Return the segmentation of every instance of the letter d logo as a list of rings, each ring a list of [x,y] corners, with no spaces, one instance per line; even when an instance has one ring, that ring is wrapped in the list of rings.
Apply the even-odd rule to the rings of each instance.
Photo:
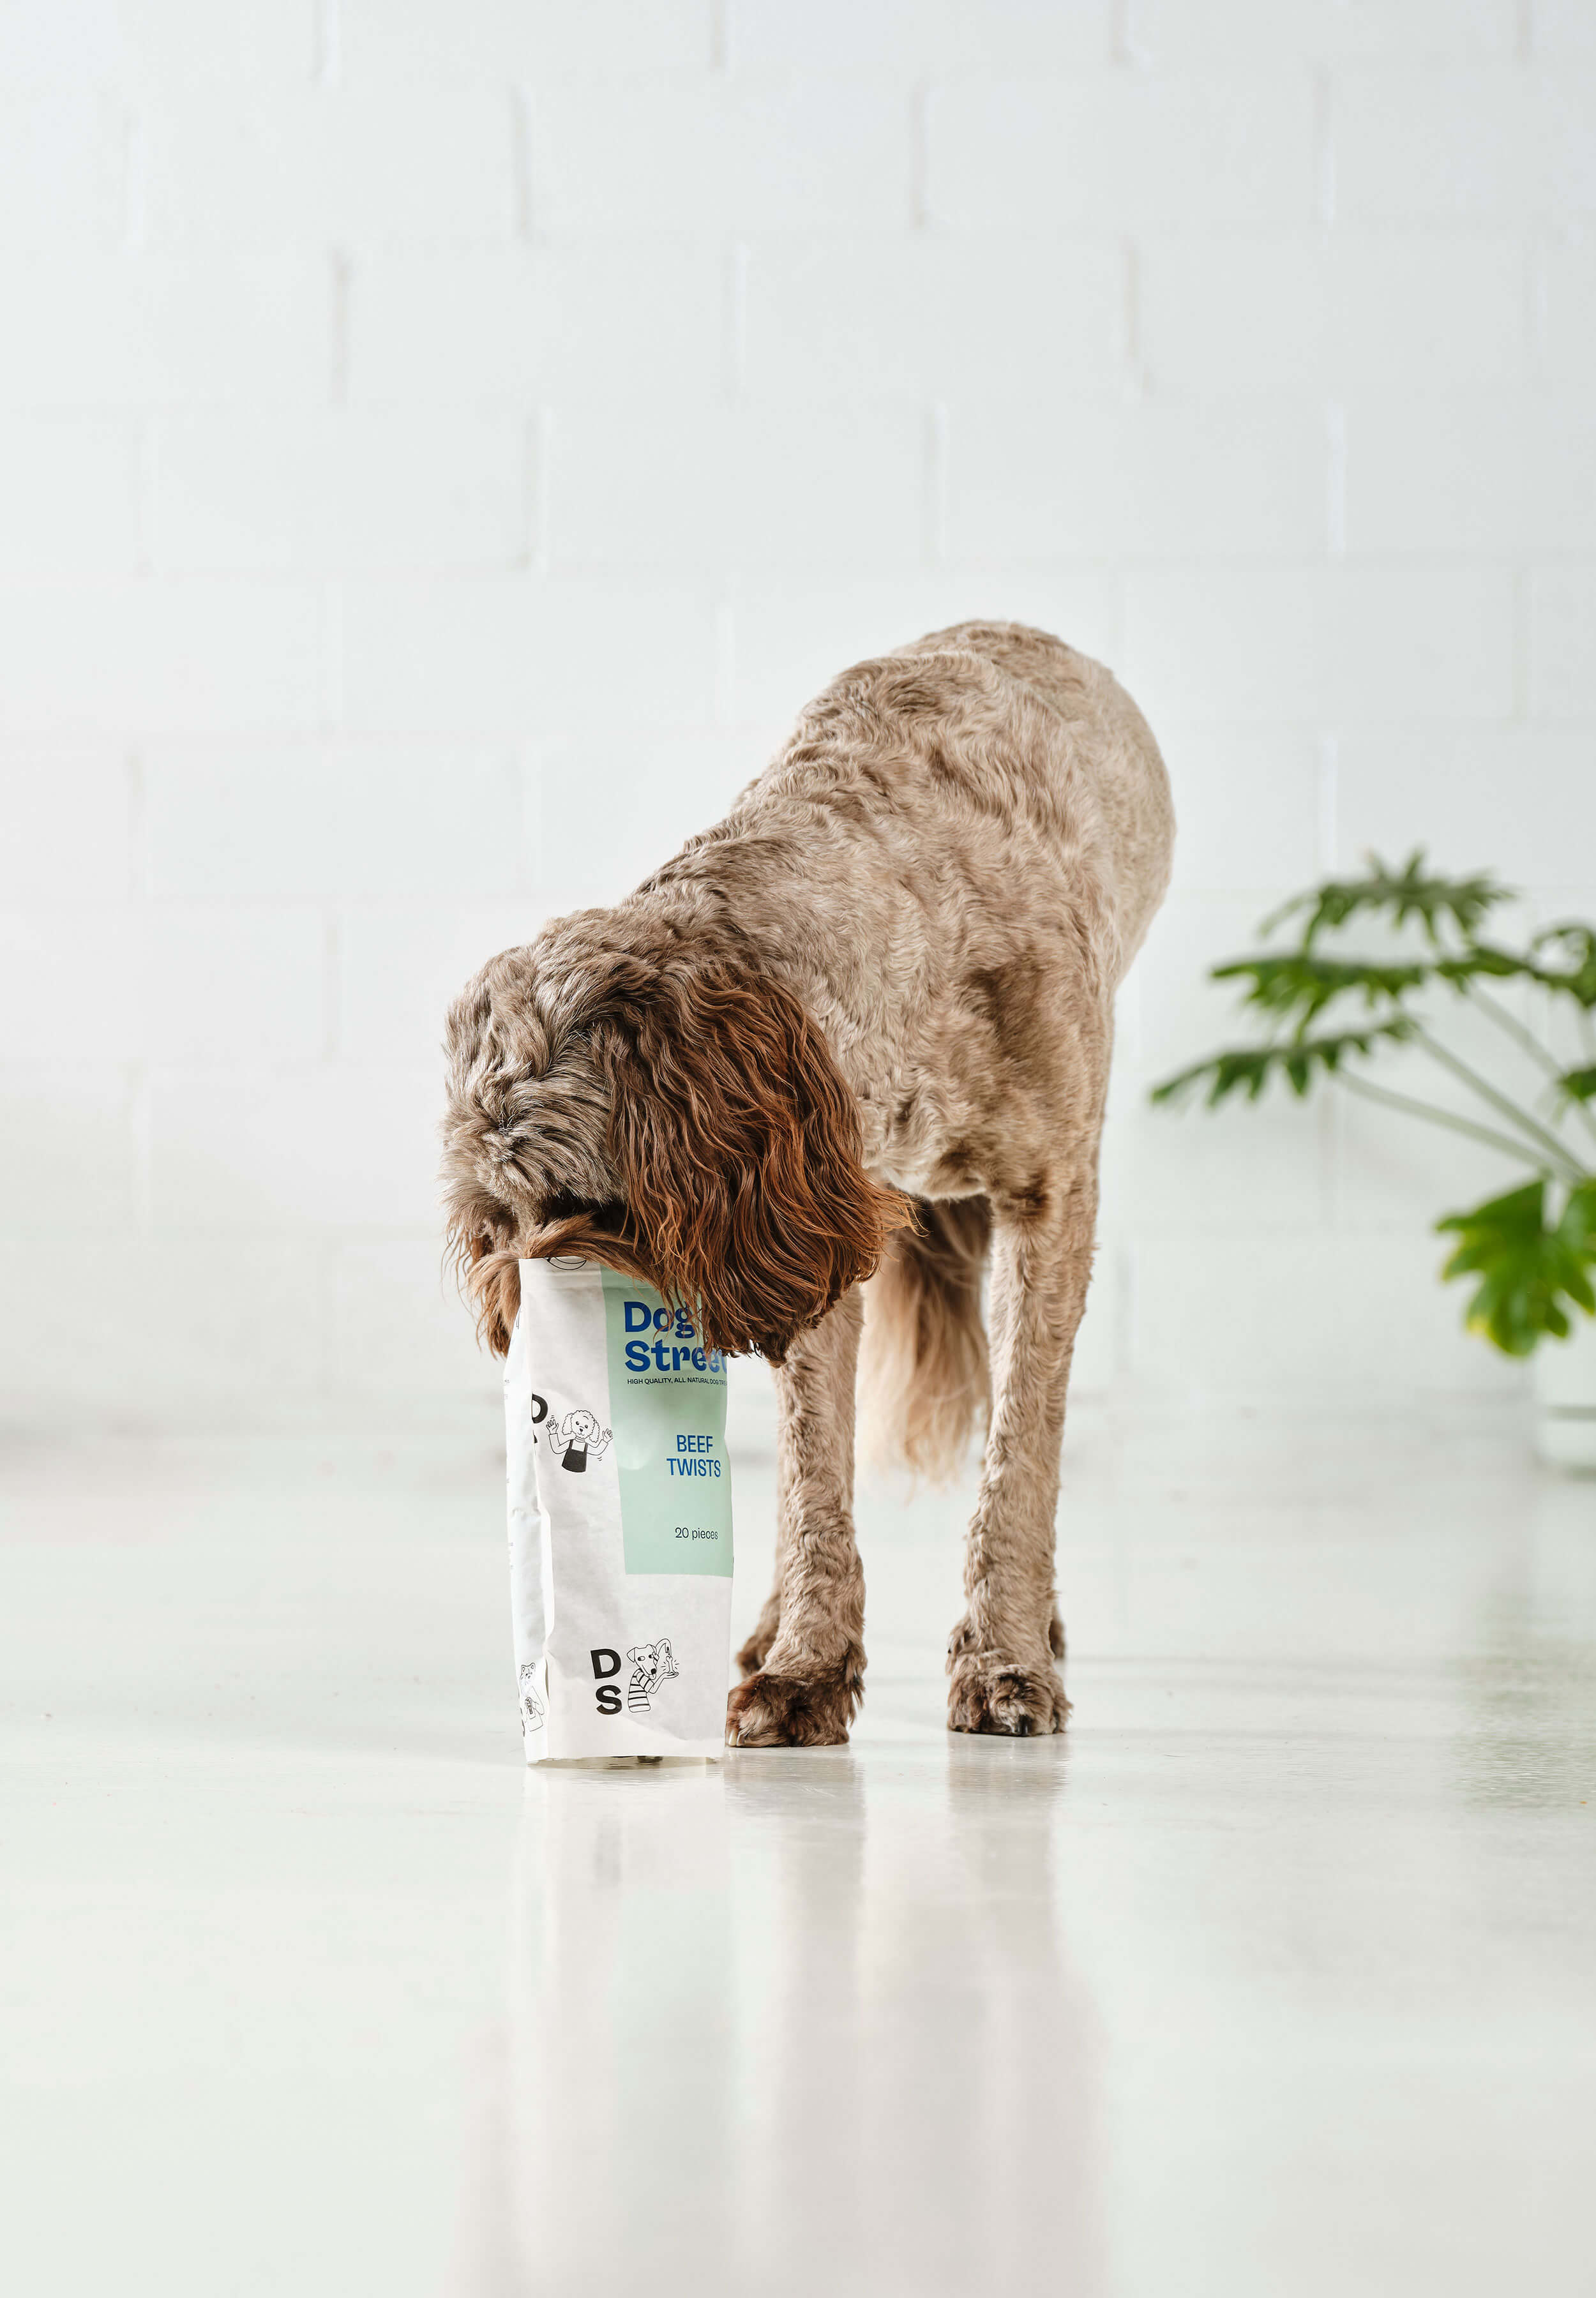
[[[608,1648],[592,1648],[590,1654],[595,1680],[617,1675],[622,1666],[619,1653]]]

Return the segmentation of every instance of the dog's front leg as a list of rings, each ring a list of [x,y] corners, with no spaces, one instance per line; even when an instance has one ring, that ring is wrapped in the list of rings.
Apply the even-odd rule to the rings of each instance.
[[[766,1607],[757,1638],[769,1623],[774,1633],[752,1674],[729,1695],[726,1737],[739,1748],[845,1743],[862,1690],[864,1582],[852,1517],[855,1380],[862,1322],[861,1294],[854,1286],[815,1328],[798,1336],[776,1375],[779,1409],[777,1589]]]
[[[1069,1707],[1054,1660],[1064,1652],[1054,1594],[1054,1544],[1065,1396],[1074,1339],[1085,1302],[1096,1218],[1096,1156],[1084,1169],[1040,1182],[1022,1201],[994,1200],[991,1297],[993,1404],[977,1509],[969,1530],[965,1567],[966,1613],[948,1641],[949,1726],[955,1730],[1021,1736],[1063,1730]]]

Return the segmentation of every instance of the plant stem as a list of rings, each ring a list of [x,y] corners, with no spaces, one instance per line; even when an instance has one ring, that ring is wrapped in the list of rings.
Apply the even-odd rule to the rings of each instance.
[[[1465,996],[1475,1004],[1501,1028],[1513,1037],[1537,1064],[1553,1077],[1560,1077],[1561,1072],[1553,1058],[1530,1029],[1474,980],[1465,980],[1460,985]]]
[[[1563,1072],[1556,1060],[1527,1027],[1476,983],[1466,980],[1461,985],[1465,996],[1499,1026],[1510,1035],[1559,1088]],[[1586,1129],[1596,1140],[1596,1119],[1584,1104],[1564,1095],[1558,1111],[1559,1117],[1570,1101]]]
[[[1336,1070],[1335,1081],[1347,1090],[1363,1097],[1442,1126],[1491,1146],[1523,1163],[1528,1161],[1530,1153],[1523,1143],[1451,1112],[1422,1101],[1373,1084],[1349,1072]]]
[[[1549,1154],[1565,1178],[1577,1182],[1584,1179],[1584,1171],[1562,1141],[1486,1081],[1416,1021],[1413,1037],[1437,1061],[1538,1145],[1544,1155]]]

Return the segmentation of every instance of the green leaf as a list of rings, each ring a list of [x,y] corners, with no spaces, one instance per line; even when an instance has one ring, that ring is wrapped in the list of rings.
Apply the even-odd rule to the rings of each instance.
[[[1412,1025],[1403,1016],[1367,1029],[1314,1038],[1298,1038],[1261,1047],[1227,1049],[1154,1087],[1150,1098],[1157,1104],[1178,1100],[1205,1079],[1209,1088],[1203,1100],[1211,1108],[1238,1093],[1256,1103],[1272,1076],[1281,1076],[1298,1097],[1305,1097],[1317,1076],[1332,1075],[1350,1054],[1369,1054],[1380,1040],[1399,1040],[1410,1034]]]
[[[1481,1280],[1465,1311],[1468,1329],[1482,1333],[1510,1357],[1526,1357],[1545,1335],[1566,1338],[1570,1327],[1565,1301],[1588,1314],[1596,1314],[1592,1273],[1596,1267],[1596,1178],[1571,1190],[1556,1227],[1546,1225],[1546,1183],[1541,1179],[1436,1223],[1437,1232],[1456,1234],[1460,1241],[1442,1272],[1445,1279],[1474,1274]]]
[[[1434,974],[1459,988],[1474,979],[1538,979],[1538,970],[1529,957],[1484,942],[1473,944],[1466,954],[1437,960],[1433,966]]]
[[[1534,953],[1552,947],[1566,955],[1570,962],[1566,968],[1537,966],[1531,969],[1534,980],[1553,991],[1572,996],[1587,1012],[1596,1007],[1596,928],[1583,923],[1568,922],[1547,930],[1537,935],[1530,946]]]
[[[1571,995],[1588,1010],[1596,1005],[1596,930],[1578,923],[1566,923],[1536,936],[1527,954],[1515,952],[1487,942],[1474,942],[1465,953],[1435,961],[1433,973],[1460,988],[1474,978],[1524,979],[1559,994]],[[1549,946],[1567,953],[1572,962],[1566,968],[1536,963],[1536,953]]]
[[[1485,873],[1457,880],[1425,875],[1424,851],[1417,848],[1399,872],[1369,854],[1368,873],[1361,878],[1327,880],[1289,902],[1265,920],[1260,930],[1266,936],[1286,919],[1308,910],[1301,946],[1311,950],[1321,931],[1337,930],[1356,913],[1373,911],[1389,913],[1397,928],[1417,919],[1432,945],[1440,946],[1442,922],[1449,920],[1463,937],[1468,938],[1491,907],[1510,897],[1510,891]]]
[[[1570,1070],[1564,1073],[1559,1081],[1559,1090],[1569,1098],[1584,1103],[1596,1099],[1596,1065]]]
[[[1211,969],[1211,979],[1219,981],[1242,980],[1251,982],[1242,1002],[1284,1019],[1295,1019],[1299,1031],[1304,1030],[1329,1004],[1344,996],[1361,993],[1365,1005],[1372,1009],[1382,1000],[1396,1000],[1425,982],[1432,969],[1421,963],[1399,963],[1325,959],[1301,950],[1280,955],[1249,957],[1228,962]]]

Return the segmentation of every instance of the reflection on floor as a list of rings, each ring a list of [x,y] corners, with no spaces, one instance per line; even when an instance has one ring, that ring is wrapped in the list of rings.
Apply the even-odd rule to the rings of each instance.
[[[862,1492],[871,1659],[867,1710],[849,1750],[743,1756],[724,1766],[523,1773],[509,1681],[498,1472],[490,1449],[155,1445],[10,1456],[0,1526],[0,1659],[7,1689],[0,1955],[0,2254],[19,2293],[507,2298],[525,2292],[929,2294],[1027,2286],[1138,2298],[1305,2298],[1592,2289],[1588,2183],[1596,2104],[1596,1488],[1535,1472],[1513,1415],[1471,1402],[1398,1423],[1140,1401],[1078,1409],[1068,1445],[1060,1561],[1075,1718],[1065,1740],[1005,1744],[945,1733],[939,1646],[957,1611],[962,1495]],[[772,1467],[755,1427],[740,1462],[738,1633],[757,1609],[769,1565]]]

